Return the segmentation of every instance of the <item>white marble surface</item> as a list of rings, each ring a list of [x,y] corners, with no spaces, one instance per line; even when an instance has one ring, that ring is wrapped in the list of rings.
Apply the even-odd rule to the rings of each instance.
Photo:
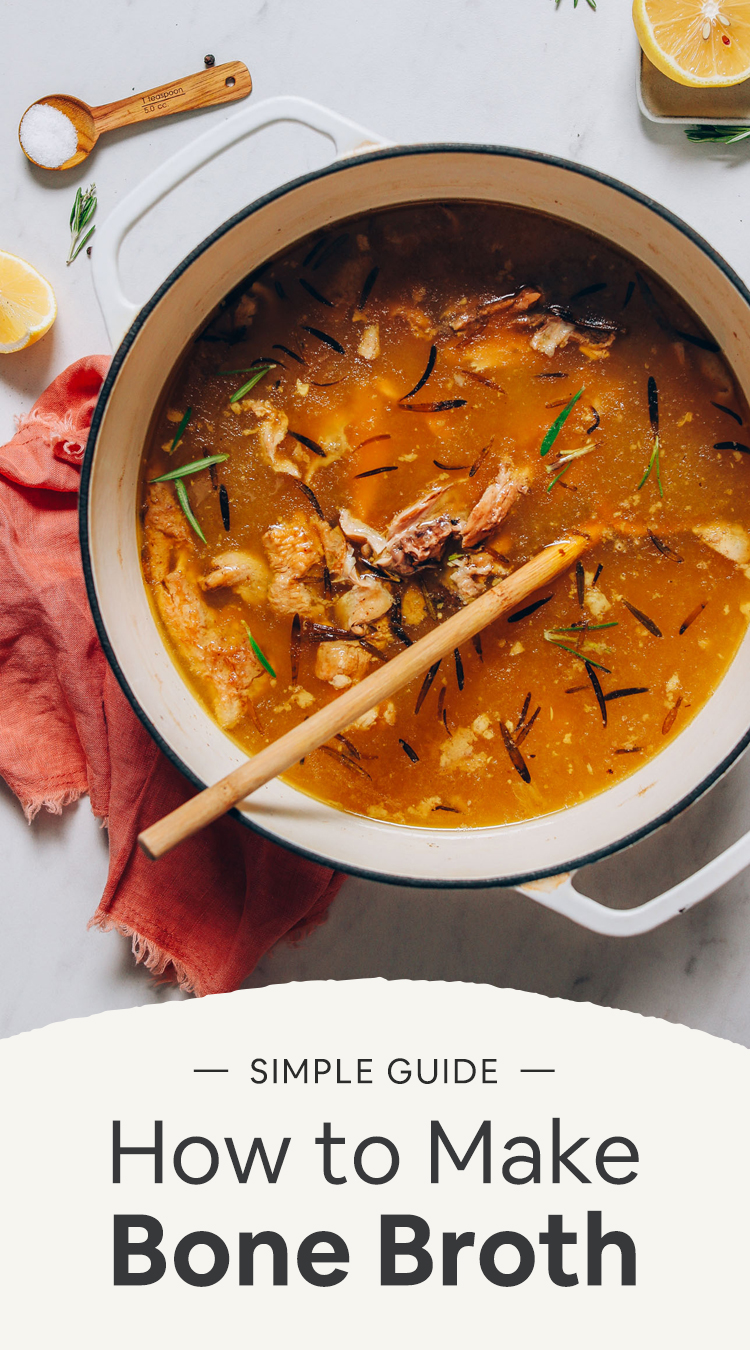
[[[503,143],[552,152],[610,172],[656,198],[687,219],[750,281],[750,239],[745,220],[749,148],[691,146],[681,133],[642,122],[634,96],[636,52],[627,0],[600,0],[596,14],[584,2],[545,0],[315,0],[99,0],[95,6],[80,0],[4,0],[3,19],[4,72],[0,96],[0,247],[26,256],[51,279],[61,311],[52,333],[28,353],[3,359],[0,368],[0,439],[11,433],[13,414],[25,410],[53,375],[82,353],[108,349],[84,257],[66,270],[67,220],[76,185],[96,179],[102,218],[143,175],[230,110],[217,109],[111,135],[80,170],[57,175],[30,168],[17,148],[16,127],[27,104],[44,93],[69,92],[98,104],[200,69],[204,53],[248,62],[258,98],[294,92],[327,104],[394,141],[458,140]],[[247,984],[369,975],[485,981],[626,1008],[677,1020],[750,1045],[750,875],[738,879],[689,914],[642,938],[622,942],[593,936],[510,891],[425,892],[348,879],[326,925],[297,948],[282,947],[264,960]],[[106,875],[106,839],[83,802],[60,818],[39,819],[30,830],[9,791],[0,788],[0,1035],[61,1019],[173,997],[134,967],[124,940],[85,929]],[[327,145],[312,134],[281,127],[193,181],[132,237],[122,259],[133,293],[144,297],[179,258],[213,226],[265,188],[327,159]],[[580,879],[588,892],[630,903],[665,888],[744,831],[750,800],[750,762],[742,763],[704,800],[652,838]]]

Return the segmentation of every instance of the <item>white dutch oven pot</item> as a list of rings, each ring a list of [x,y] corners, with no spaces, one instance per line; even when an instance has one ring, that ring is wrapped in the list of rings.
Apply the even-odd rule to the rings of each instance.
[[[89,597],[103,647],[128,699],[159,745],[198,788],[214,781],[238,765],[243,753],[211,720],[181,678],[165,649],[147,600],[141,575],[136,526],[136,491],[142,447],[166,377],[219,301],[253,269],[311,232],[356,215],[400,204],[438,199],[506,203],[536,209],[596,232],[651,268],[688,303],[720,343],[746,395],[750,395],[750,292],[702,238],[660,206],[610,178],[553,157],[491,146],[431,145],[392,148],[365,130],[306,100],[289,97],[248,106],[186,148],[143,182],[98,231],[93,260],[95,286],[116,353],[97,405],[81,480],[81,540]],[[447,831],[398,826],[339,812],[276,780],[260,790],[238,812],[247,825],[312,858],[361,875],[399,883],[439,887],[516,886],[543,904],[600,933],[625,936],[646,931],[701,900],[750,863],[750,833],[685,882],[635,909],[613,910],[575,891],[571,881],[575,870],[639,839],[683,810],[722,775],[750,741],[750,635],[714,695],[678,738],[632,776],[584,803],[541,818],[502,827]],[[332,139],[338,158],[332,165],[294,181],[243,209],[192,252],[145,305],[124,297],[118,274],[118,251],[127,232],[163,195],[222,150],[258,129],[280,121],[302,122]]]

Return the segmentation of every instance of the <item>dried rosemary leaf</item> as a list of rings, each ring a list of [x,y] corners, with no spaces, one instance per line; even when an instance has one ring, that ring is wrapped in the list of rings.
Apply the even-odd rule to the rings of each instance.
[[[301,622],[299,614],[295,613],[292,620],[290,639],[290,652],[291,682],[294,686],[298,683],[299,665],[301,653]]]
[[[518,731],[515,737],[515,743],[517,749],[520,746],[529,734],[533,727],[541,711],[541,704],[536,709],[528,721]]]
[[[683,635],[692,624],[699,616],[705,607],[707,602],[701,602],[693,609],[680,626],[678,635]]]
[[[464,671],[463,664],[459,649],[455,648],[453,653],[458,687],[460,693],[464,687]]]
[[[306,332],[313,336],[339,354],[344,354],[345,350],[341,343],[333,337],[322,330],[308,325],[301,325]]]
[[[325,521],[325,517],[317,497],[311,488],[300,480],[292,478],[291,480],[304,494],[310,502],[319,518]]]
[[[655,637],[662,638],[663,636],[662,632],[654,621],[641,611],[627,601],[623,600],[624,605],[638,622],[650,633]]]
[[[531,603],[519,610],[507,616],[507,623],[514,623],[522,620],[528,617],[545,605],[553,598],[553,595],[549,595]]]
[[[633,696],[650,692],[648,687],[630,687],[610,691],[604,696],[605,702],[610,702],[625,697]]]
[[[577,597],[579,606],[583,610],[585,599],[585,574],[582,562],[580,559],[576,562],[575,572]]]
[[[439,412],[460,408],[466,406],[467,400],[459,398],[446,400],[436,402],[409,404],[402,402],[400,406],[405,410],[416,412],[426,412],[430,413]]]
[[[328,307],[334,308],[334,304],[319,291],[308,281],[304,278],[299,278],[299,284],[314,300]]]
[[[603,727],[607,727],[607,711],[606,702],[600,682],[591,663],[586,661],[585,666],[586,672],[592,685],[602,717]]]
[[[420,378],[412,389],[402,397],[401,401],[411,398],[415,394],[427,383],[434,368],[437,354],[437,347],[434,343],[430,350],[425,370]]]
[[[415,707],[415,715],[418,714],[430,689],[441,664],[441,660],[438,660],[427,672],[422,683]]]
[[[681,695],[672,708],[667,712],[662,725],[662,735],[667,735],[671,730],[675,722],[681,705],[683,700]]]
[[[368,300],[380,270],[378,266],[374,266],[368,274],[364,282],[359,300],[358,309],[363,310]]]
[[[527,784],[531,782],[531,776],[525,760],[523,756],[513,740],[504,723],[501,720],[500,725],[501,735],[508,755],[514,768],[521,778]]]

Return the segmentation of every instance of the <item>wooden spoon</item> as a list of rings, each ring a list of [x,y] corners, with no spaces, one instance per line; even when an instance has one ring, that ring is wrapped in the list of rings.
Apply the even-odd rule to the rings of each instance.
[[[253,792],[341,732],[382,700],[387,699],[438,661],[569,567],[602,533],[587,526],[587,532],[554,542],[516,571],[353,687],[220,780],[141,833],[137,840],[149,859],[157,859],[229,810]]]
[[[251,75],[243,62],[233,61],[209,68],[196,74],[118,101],[92,108],[81,100],[69,95],[48,95],[35,102],[53,107],[69,118],[76,128],[78,139],[76,152],[62,164],[55,166],[37,165],[64,170],[74,167],[88,156],[102,133],[143,121],[154,121],[162,116],[211,106],[248,97],[252,89]],[[31,163],[37,163],[24,147],[21,138],[22,117],[19,127],[19,142]]]

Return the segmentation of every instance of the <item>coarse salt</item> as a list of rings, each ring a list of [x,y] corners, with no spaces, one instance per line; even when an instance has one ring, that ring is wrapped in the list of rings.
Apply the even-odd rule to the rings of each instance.
[[[20,128],[20,139],[24,150],[32,160],[43,167],[58,168],[75,154],[78,146],[78,135],[74,122],[58,109],[48,104],[38,103],[31,106],[23,117]]]

